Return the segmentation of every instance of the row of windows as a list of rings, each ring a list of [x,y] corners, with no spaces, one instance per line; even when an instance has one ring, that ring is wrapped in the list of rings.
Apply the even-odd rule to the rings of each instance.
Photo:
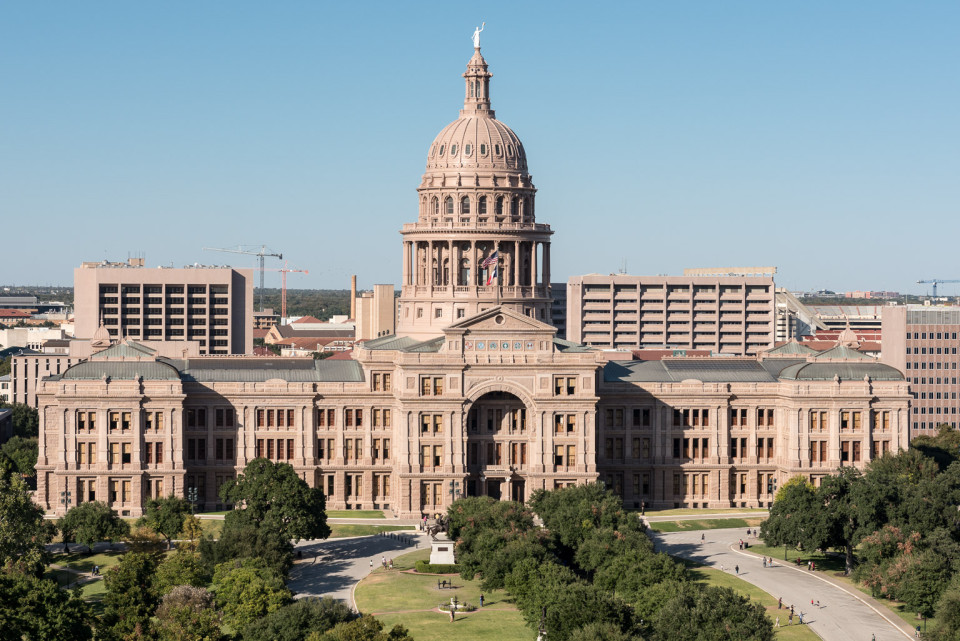
[[[431,148],[430,157],[436,156],[443,157],[448,150],[451,157],[456,156],[461,150],[463,155],[469,157],[474,151],[472,143],[465,143],[462,149],[458,144],[454,143],[448,148],[446,144],[435,145]],[[493,146],[493,152],[494,156],[501,157],[505,149],[507,157],[513,157],[514,153],[514,147],[511,143],[503,146],[496,142]],[[486,156],[488,152],[488,147],[486,143],[480,143],[479,148],[479,152],[481,156]],[[476,90],[476,97],[480,97],[479,84]],[[473,97],[474,87],[471,86],[471,97]]]
[[[906,337],[908,340],[915,339],[924,340],[928,339],[928,333],[929,335],[929,339],[934,340],[956,340],[958,336],[957,332],[913,332],[907,332]]]
[[[929,368],[926,361],[917,362],[907,361],[906,366],[907,370],[945,369],[957,369],[957,362],[947,363],[937,362],[933,363],[929,363]]]
[[[957,414],[957,407],[953,406],[948,408],[935,407],[926,408],[928,407],[920,407],[914,406],[913,411],[914,414]]]
[[[434,216],[470,215],[473,205],[472,199],[467,196],[461,197],[458,202],[451,196],[446,196],[441,203],[441,199],[435,196],[430,201],[430,213]],[[516,196],[509,199],[503,196],[497,196],[493,201],[493,214],[498,217],[508,215],[512,218],[520,217],[522,207],[523,213],[529,216],[532,212],[532,199],[528,198],[522,199]],[[488,196],[481,196],[475,200],[476,215],[481,216],[488,215]]]
[[[956,355],[958,352],[956,347],[951,348],[947,347],[946,348],[936,347],[938,348],[930,347],[931,348],[923,347],[906,347],[906,354],[928,354],[932,355],[947,354],[951,354]]]
[[[957,385],[959,380],[955,377],[948,378],[946,377],[934,377],[928,378],[924,377],[916,378],[916,377],[911,380],[914,385],[923,384],[921,385],[934,384],[946,384]]]

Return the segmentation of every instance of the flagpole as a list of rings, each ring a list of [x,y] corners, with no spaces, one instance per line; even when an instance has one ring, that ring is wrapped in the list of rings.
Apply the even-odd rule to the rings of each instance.
[[[496,305],[500,307],[500,294],[501,286],[500,282],[501,278],[501,271],[499,268],[501,259],[501,255],[499,253],[499,239],[495,245],[495,251],[497,258],[497,263],[495,267],[497,275],[496,292]]]

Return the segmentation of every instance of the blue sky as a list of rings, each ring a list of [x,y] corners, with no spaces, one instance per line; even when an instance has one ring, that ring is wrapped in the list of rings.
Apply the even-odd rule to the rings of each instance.
[[[311,274],[289,276],[289,286],[345,288],[354,272],[363,288],[379,282],[398,283],[401,261],[400,226],[417,218],[416,190],[431,140],[458,112],[473,27],[486,20],[481,46],[493,73],[492,106],[524,141],[538,193],[537,216],[554,227],[553,280],[584,273],[617,271],[625,261],[630,274],[681,273],[684,267],[777,265],[778,283],[794,289],[882,289],[921,293],[920,278],[960,278],[955,249],[960,222],[960,2],[772,2],[486,3],[180,2],[22,2],[0,5],[0,236],[4,236],[0,284],[71,284],[73,268],[83,260],[120,259],[143,252],[149,264],[227,263],[250,268],[254,261],[201,250],[206,246],[268,245]],[[944,285],[943,293],[960,294],[960,285]]]

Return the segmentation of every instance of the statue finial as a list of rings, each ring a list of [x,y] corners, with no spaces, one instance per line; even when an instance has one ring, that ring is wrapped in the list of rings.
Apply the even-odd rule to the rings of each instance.
[[[475,49],[480,49],[480,33],[483,31],[485,24],[483,21],[481,27],[475,29],[472,37]]]

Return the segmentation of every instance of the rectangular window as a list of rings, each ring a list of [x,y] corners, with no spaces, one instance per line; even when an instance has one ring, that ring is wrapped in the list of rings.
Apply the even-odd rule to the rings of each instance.
[[[120,443],[114,442],[110,444],[110,458],[109,463],[113,465],[120,464]]]
[[[842,441],[841,446],[840,457],[841,463],[845,463],[850,461],[850,441]]]
[[[363,427],[363,409],[356,409],[355,413],[356,423],[356,427]]]
[[[206,443],[205,439],[201,438],[202,439],[197,439],[197,456],[198,460],[206,460],[207,457],[205,445]]]
[[[223,460],[224,456],[224,439],[218,437],[215,441],[215,456],[216,460]]]
[[[160,441],[155,444],[155,463],[159,464],[163,463],[163,445]]]
[[[351,409],[344,409],[345,423],[345,427],[353,427],[354,423],[354,411]]]
[[[265,410],[261,409],[256,410],[256,415],[257,427],[265,427]]]
[[[287,439],[287,460],[292,460],[294,457],[294,439]]]

